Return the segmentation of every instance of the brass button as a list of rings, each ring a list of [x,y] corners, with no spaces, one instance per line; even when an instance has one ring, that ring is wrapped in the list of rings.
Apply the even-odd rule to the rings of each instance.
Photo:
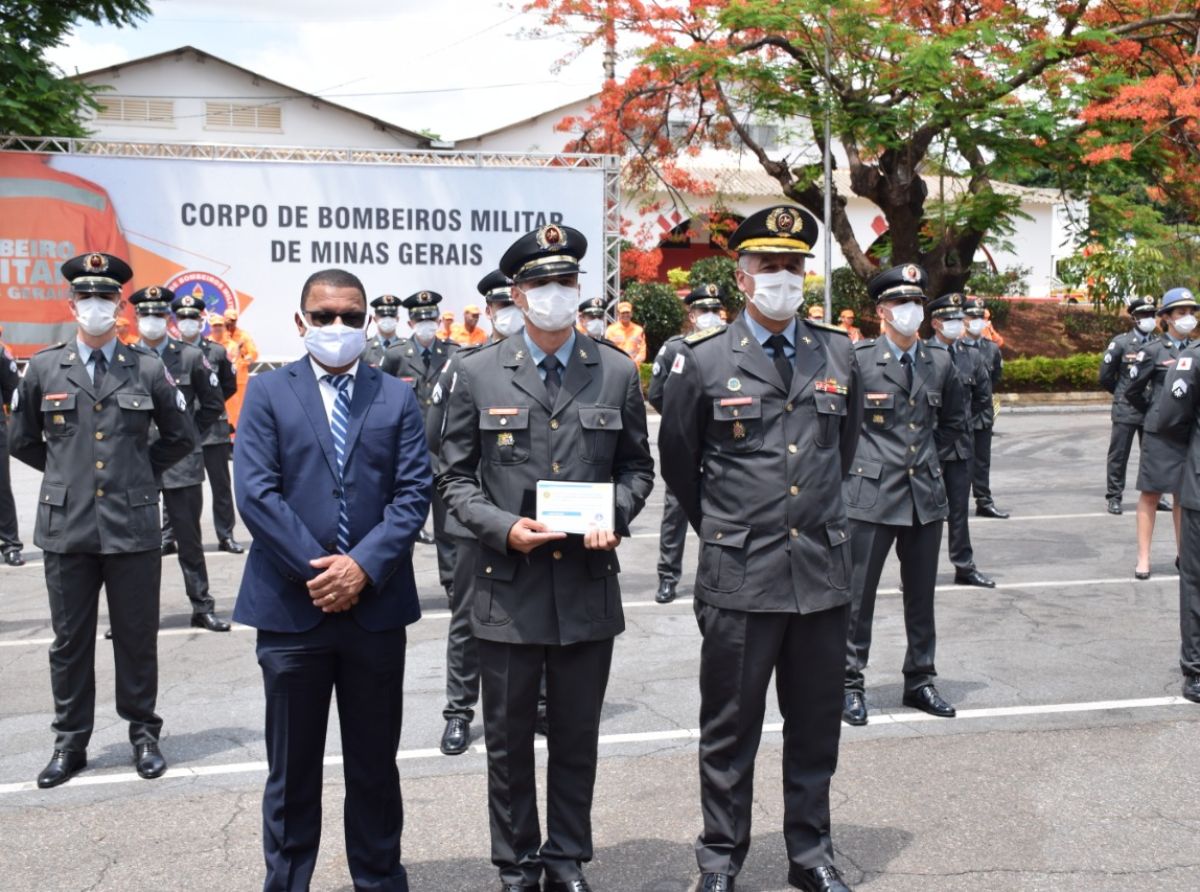
[[[94,410],[97,411],[101,411],[103,407],[102,403],[96,403],[94,406]]]
[[[860,474],[863,472],[863,468],[861,466],[857,468],[856,467],[856,472]]]
[[[910,422],[909,425],[910,430],[915,430],[917,426],[915,422]]]
[[[557,462],[552,462],[552,471],[556,474],[560,472],[560,464]]]
[[[602,416],[599,421],[600,426],[602,427],[606,426],[606,419]]]
[[[800,491],[798,485],[792,485],[789,491],[792,496],[797,496]]]
[[[798,538],[800,532],[795,528],[791,528],[789,532],[792,538]]]
[[[915,453],[917,450],[917,446],[915,445],[910,445],[909,450],[910,452]]]
[[[105,465],[103,461],[96,461],[94,466],[98,469],[103,469]]]
[[[844,531],[839,531],[839,539],[845,539],[846,537],[846,532]]]
[[[719,531],[715,534],[715,539],[720,541],[723,537],[723,533]]]
[[[915,474],[915,469],[913,468],[909,468],[908,471],[908,475],[910,476],[914,476]]]
[[[733,409],[732,414],[735,417],[740,417],[740,410],[736,409]]]
[[[94,434],[96,440],[103,440],[104,438],[104,433],[99,431]]]
[[[60,401],[56,400],[54,402],[54,406],[57,407],[58,407],[61,405]]]
[[[788,444],[788,452],[792,454],[796,454],[798,452],[798,448],[796,444]]]
[[[832,402],[828,405],[831,411],[836,411],[836,404]]]
[[[550,422],[550,428],[553,430],[557,430],[559,427],[559,423],[557,419],[552,419]]]
[[[553,551],[553,558],[556,560],[561,560],[563,556],[562,552],[558,550]]]
[[[909,401],[909,405],[911,406],[915,406],[916,404],[915,400],[911,399]]]
[[[508,419],[505,417],[501,417],[500,422],[501,426],[506,426],[508,423]]]
[[[793,403],[788,402],[785,406],[785,411],[789,412],[793,412],[794,407]]]
[[[104,491],[102,488],[98,488],[95,493],[97,498],[102,498],[104,495]]]
[[[488,574],[492,574],[493,570],[492,566],[487,566],[485,569],[485,573]]]
[[[46,495],[44,495],[44,501],[49,502],[50,500],[50,495],[48,494]]]
[[[133,400],[132,405],[136,408],[140,407],[140,401],[138,400]]]

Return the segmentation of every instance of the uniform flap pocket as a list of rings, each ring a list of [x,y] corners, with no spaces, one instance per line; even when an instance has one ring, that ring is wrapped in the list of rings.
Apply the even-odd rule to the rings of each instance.
[[[817,412],[821,414],[830,414],[842,416],[847,414],[846,396],[840,394],[822,393],[815,393],[815,401]]]
[[[749,419],[760,419],[762,415],[761,399],[757,397],[728,397],[713,399],[713,419],[719,421],[733,421]]]
[[[41,411],[46,412],[50,412],[66,410],[74,410],[76,407],[76,393],[59,393],[43,395]]]
[[[890,392],[866,392],[864,395],[864,406],[869,409],[879,408],[880,409],[894,409],[895,394]]]
[[[52,483],[43,482],[40,492],[39,499],[40,504],[52,505],[58,507],[62,507],[65,503],[67,489],[65,485]]]
[[[153,408],[153,403],[150,395],[143,393],[129,393],[121,392],[116,394],[118,405],[121,409],[140,411],[151,411]]]
[[[942,395],[941,391],[927,391],[927,398],[930,406],[939,407],[942,405]]]
[[[940,462],[936,459],[929,462],[928,466],[933,477],[938,478],[942,477],[942,468]]]
[[[486,431],[523,430],[529,427],[529,407],[488,407],[480,411],[480,429]]]
[[[586,550],[588,568],[591,578],[598,579],[616,575],[621,570],[615,551]]]
[[[703,517],[701,524],[701,538],[706,543],[731,548],[743,548],[751,527],[711,517]]]
[[[621,430],[623,425],[620,409],[611,407],[597,406],[580,406],[578,410],[580,421],[582,428],[590,430]]]
[[[882,463],[877,461],[858,459],[851,466],[849,472],[850,476],[857,476],[872,479],[879,479],[882,472]]]
[[[476,576],[485,579],[498,579],[503,581],[510,582],[515,578],[519,562],[523,557],[519,555],[502,554],[480,545],[476,561]]]
[[[128,498],[131,506],[135,507],[158,504],[159,498],[159,490],[155,487],[141,487],[128,490]]]
[[[845,518],[838,520],[825,523],[825,527],[829,543],[831,547],[837,546],[845,544],[849,541],[848,522]]]

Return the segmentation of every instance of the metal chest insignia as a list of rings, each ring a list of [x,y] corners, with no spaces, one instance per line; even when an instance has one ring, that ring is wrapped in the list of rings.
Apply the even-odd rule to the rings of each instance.
[[[500,447],[512,447],[515,443],[515,438],[513,433],[509,432],[500,432],[497,436],[497,445]]]
[[[731,377],[727,382],[726,386],[729,391],[736,392],[740,391],[742,387],[740,380],[736,377]]]
[[[875,424],[881,425],[885,423],[885,415],[878,413],[872,415],[872,422]]]
[[[740,420],[734,422],[732,428],[732,435],[733,439],[738,440],[746,439],[746,429]]]
[[[60,414],[53,414],[51,418],[52,424],[57,425],[65,425],[65,419],[64,415]]]

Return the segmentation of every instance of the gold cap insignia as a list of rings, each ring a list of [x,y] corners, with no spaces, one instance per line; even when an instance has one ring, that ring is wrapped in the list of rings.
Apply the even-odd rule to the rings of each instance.
[[[431,299],[431,294],[427,291],[423,291],[418,294],[418,302],[424,304],[429,303]]]
[[[536,242],[541,248],[546,249],[565,245],[566,241],[566,236],[563,230],[555,224],[549,224],[542,227],[536,232],[535,237]]]
[[[949,300],[950,304],[954,306],[959,306],[962,302],[962,296],[959,294],[952,294]]]
[[[98,253],[94,253],[89,255],[86,262],[90,271],[102,272],[106,270],[108,266],[107,258],[103,255]]]
[[[160,289],[156,286],[152,286],[147,289],[146,293],[149,298],[153,299],[157,299],[160,295]]]
[[[706,294],[712,297],[717,297],[719,293],[719,287],[715,284],[710,283],[706,286],[705,290]]]
[[[920,280],[920,270],[915,264],[907,264],[902,271],[902,276],[905,281],[914,283]]]
[[[790,208],[776,208],[767,217],[765,223],[768,230],[773,233],[790,235],[794,232],[796,224],[796,216]]]

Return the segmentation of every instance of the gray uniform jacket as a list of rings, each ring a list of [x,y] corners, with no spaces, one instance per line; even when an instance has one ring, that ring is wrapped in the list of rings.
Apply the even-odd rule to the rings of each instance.
[[[1098,380],[1101,386],[1114,395],[1110,420],[1114,422],[1142,426],[1144,419],[1144,412],[1130,404],[1126,398],[1126,392],[1131,381],[1129,370],[1136,363],[1138,353],[1143,350],[1148,342],[1155,339],[1155,335],[1144,335],[1135,329],[1114,337],[1105,350],[1099,370]]]
[[[948,346],[933,338],[926,343],[930,346],[947,350],[951,355],[954,367],[959,376],[968,424],[957,438],[949,440],[943,436],[939,441],[939,457],[942,461],[969,460],[974,456],[974,437],[971,431],[985,428],[982,419],[992,412],[992,392],[990,375],[983,356],[980,351],[960,342]]]
[[[391,347],[396,346],[405,339],[395,334],[385,345],[385,340],[381,335],[377,336],[369,340],[363,352],[360,356],[360,360],[370,366],[375,367],[381,366],[385,354]]]
[[[1200,365],[1200,345],[1195,345],[1181,352],[1172,367],[1166,372],[1156,417],[1160,434],[1168,436],[1175,440],[1188,442],[1186,464],[1178,497],[1181,506],[1190,510],[1200,510],[1200,436],[1195,435],[1200,428],[1200,377],[1197,370]]]
[[[815,612],[848,603],[851,568],[848,525],[840,487],[855,451],[861,424],[862,399],[857,368],[847,334],[798,320],[795,369],[791,382],[785,384],[742,316],[723,329],[706,330],[684,339],[667,370],[659,442],[661,472],[702,541],[695,591],[696,599],[721,608],[753,612]]]
[[[675,335],[665,341],[662,345],[653,362],[651,376],[647,389],[646,399],[656,411],[661,413],[663,408],[663,391],[671,365],[676,355],[682,347],[685,337],[681,335]]]
[[[1165,381],[1182,350],[1166,335],[1148,341],[1136,354],[1128,372],[1129,382],[1124,392],[1126,400],[1136,409],[1144,413],[1143,427],[1148,432],[1161,434],[1158,415],[1163,406],[1161,395]]]
[[[431,360],[428,370],[424,365],[421,345],[413,338],[401,341],[387,350],[380,366],[383,372],[398,377],[413,387],[424,420],[432,403],[432,395],[439,376],[449,358],[461,348],[453,342],[435,339],[431,345]]]
[[[440,471],[440,451],[445,428],[447,400],[443,397],[448,393],[452,382],[455,378],[461,358],[480,348],[472,347],[461,349],[453,353],[443,368],[433,392],[432,399],[425,418],[427,443],[430,452],[435,481]],[[443,529],[448,535],[465,539],[474,539],[475,535],[458,520],[452,512],[447,511],[443,523]]]
[[[945,519],[949,511],[939,456],[967,430],[966,398],[947,349],[918,344],[911,392],[902,365],[885,339],[859,341],[854,347],[863,383],[864,421],[858,447],[844,491],[849,518],[877,524],[905,526],[928,523]]]
[[[13,396],[20,384],[20,376],[17,363],[11,352],[6,347],[0,354],[0,396],[5,406],[10,404]],[[4,412],[0,410],[0,431],[7,426],[7,417]]]
[[[231,443],[231,431],[225,402],[236,394],[238,389],[236,373],[224,347],[206,338],[201,338],[196,345],[204,351],[209,364],[216,372],[222,399],[222,408],[219,416],[203,435],[202,446],[224,445]]]
[[[622,351],[577,334],[556,402],[552,407],[522,335],[462,355],[448,389],[438,397],[448,401],[437,486],[449,509],[479,540],[472,628],[477,638],[514,643],[562,645],[612,638],[624,629],[616,552],[584,550],[581,535],[549,543],[526,555],[507,550],[507,534],[520,516],[534,517],[537,480],[613,482],[615,491],[615,532],[624,537],[653,487],[654,469],[648,445],[645,409],[636,365]]]
[[[194,429],[184,397],[169,380],[159,357],[138,347],[118,345],[98,393],[73,342],[48,347],[31,358],[14,407],[10,450],[14,457],[45,473],[39,494],[34,543],[45,551],[57,553],[92,553],[115,554],[159,549],[161,541],[157,476],[190,453],[195,445]],[[148,439],[152,422],[158,426],[159,437],[152,445]]]
[[[211,427],[225,411],[217,372],[209,363],[205,353],[198,347],[168,338],[161,358],[187,405],[190,419],[194,426],[195,446],[189,455],[161,473],[161,489],[178,489],[202,484],[205,478],[202,446],[204,438]],[[151,445],[157,440],[158,434],[156,427],[152,425],[150,433]]]
[[[979,351],[990,378],[990,389],[993,394],[999,392],[999,387],[1002,376],[1003,361],[1000,347],[994,342],[986,338],[981,337],[966,346]],[[991,429],[994,425],[994,409],[989,401],[987,410],[972,418],[971,425],[973,429]]]

